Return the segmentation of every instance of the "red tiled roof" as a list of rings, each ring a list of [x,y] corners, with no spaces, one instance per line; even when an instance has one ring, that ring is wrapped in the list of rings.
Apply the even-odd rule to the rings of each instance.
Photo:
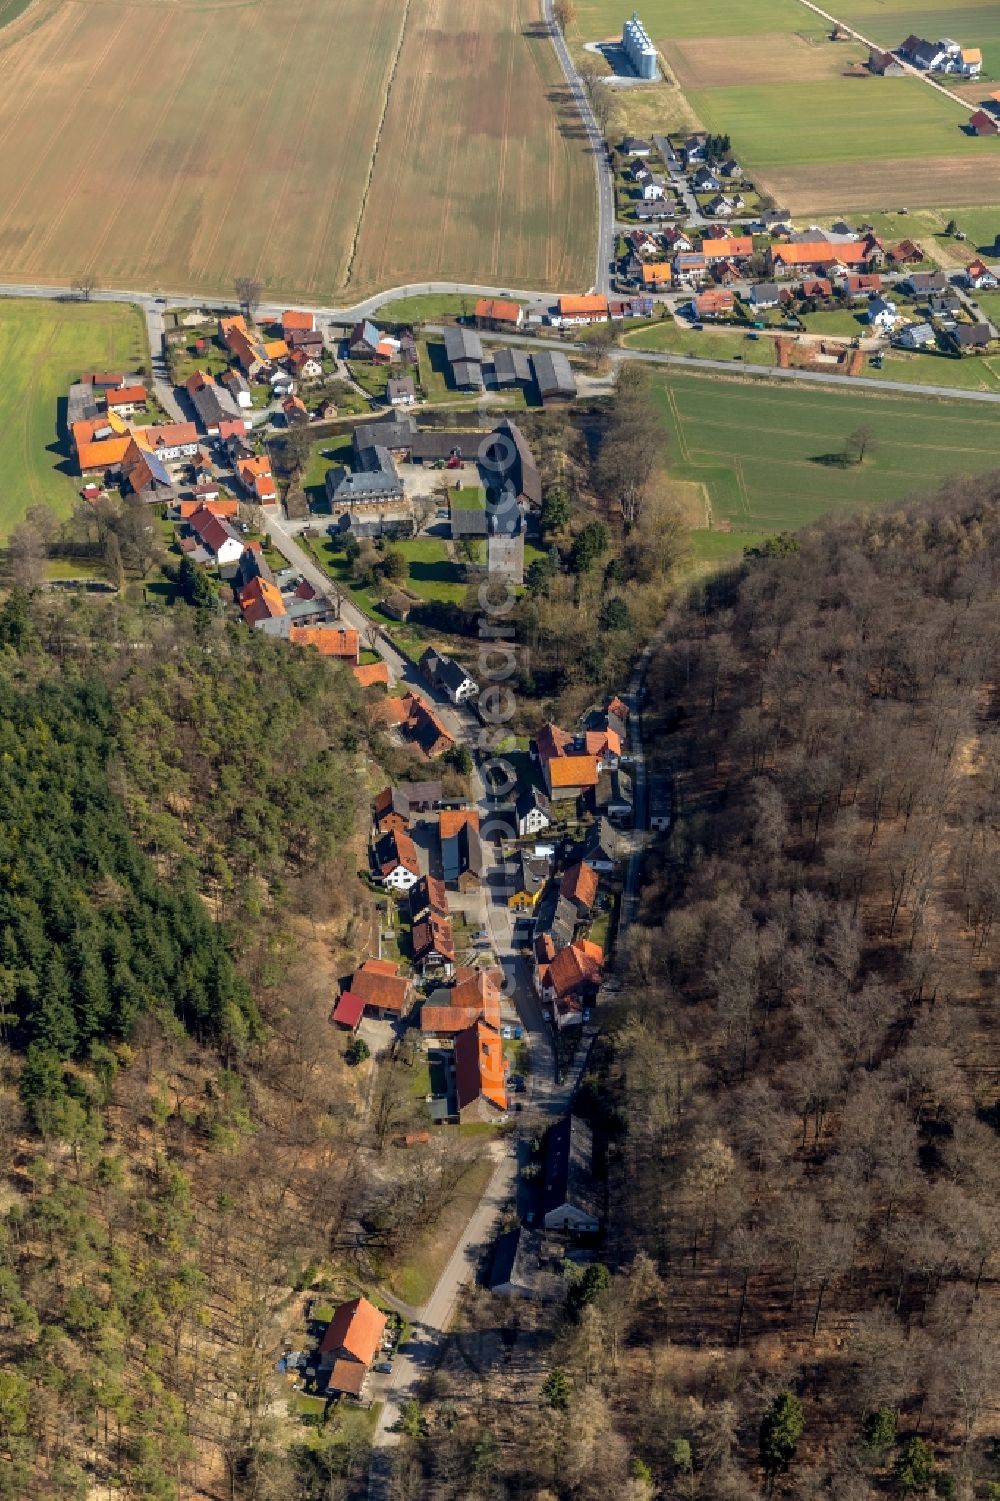
[[[475,316],[480,319],[487,319],[495,322],[508,323],[518,327],[522,316],[522,310],[519,304],[511,300],[491,298],[479,298],[475,305]]]
[[[364,1297],[360,1297],[338,1307],[323,1336],[319,1350],[323,1354],[332,1351],[343,1351],[366,1368],[374,1360],[386,1325],[386,1316]]]
[[[466,824],[478,832],[479,828],[479,813],[478,809],[468,807],[456,810],[442,810],[439,815],[439,835],[442,840],[456,836]]]
[[[603,966],[603,955],[598,946],[584,941],[579,941],[558,952],[545,971],[543,983],[554,990],[557,996],[564,997],[578,990],[581,985],[595,985],[599,983]]]
[[[240,590],[239,598],[244,620],[249,624],[253,625],[262,620],[281,617],[287,613],[279,591],[273,583],[257,577]]]
[[[460,1110],[483,1096],[502,1111],[507,1108],[506,1071],[502,1041],[498,1030],[481,1020],[456,1036],[454,1050],[457,1097]]]
[[[357,1026],[363,1014],[365,1003],[364,998],[349,990],[341,993],[332,1013],[332,1021],[353,1028]]]
[[[398,973],[398,966],[388,961],[367,960],[353,976],[348,988],[351,992],[362,997],[366,1005],[402,1013],[404,1009],[410,988],[410,980]]]
[[[127,404],[138,405],[145,404],[147,397],[146,389],[142,384],[124,387],[109,391],[105,399],[106,407],[110,409],[116,406]]]
[[[565,871],[560,884],[560,895],[578,902],[588,908],[592,907],[598,893],[599,877],[592,867],[582,862],[578,862]]]
[[[412,931],[413,958],[418,961],[431,952],[435,952],[445,959],[453,960],[455,956],[455,947],[451,919],[431,913],[415,924]]]
[[[285,334],[292,330],[298,330],[313,331],[315,327],[315,318],[312,313],[296,310],[286,310],[282,313],[281,322],[282,329]]]
[[[568,788],[577,786],[584,787],[595,786],[598,778],[597,759],[594,755],[564,755],[550,760],[547,765],[547,771],[552,787]]]
[[[389,676],[387,664],[383,661],[377,663],[354,666],[352,670],[355,677],[362,688],[368,688],[380,684],[389,686]]]
[[[535,742],[536,748],[539,758],[543,765],[548,761],[556,757],[564,756],[573,737],[554,724],[548,721],[536,737]]]
[[[312,627],[294,625],[290,627],[289,638],[294,644],[315,648],[323,656],[336,658],[356,664],[359,651],[359,634],[357,630],[318,626]]]

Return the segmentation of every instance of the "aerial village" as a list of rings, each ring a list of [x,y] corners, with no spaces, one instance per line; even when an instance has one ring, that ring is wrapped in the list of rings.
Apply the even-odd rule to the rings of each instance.
[[[707,325],[742,332],[751,343],[767,332],[775,336],[777,365],[819,366],[831,373],[859,376],[868,364],[879,369],[889,348],[963,356],[995,350],[999,330],[975,301],[976,292],[996,289],[999,274],[977,254],[962,271],[942,269],[928,262],[926,250],[912,239],[889,240],[868,224],[837,220],[827,227],[795,224],[790,213],[758,195],[730,148],[729,138],[700,132],[689,135],[626,136],[612,153],[621,225],[615,283],[623,293],[637,291],[654,296],[682,328],[697,333]],[[822,313],[853,312],[857,327],[851,336],[811,337],[823,324]],[[600,306],[568,315],[576,325],[606,315],[607,299]],[[989,118],[1000,128],[1000,101],[987,101]],[[754,353],[737,353],[732,358],[754,360]],[[881,54],[869,66],[882,70]]]

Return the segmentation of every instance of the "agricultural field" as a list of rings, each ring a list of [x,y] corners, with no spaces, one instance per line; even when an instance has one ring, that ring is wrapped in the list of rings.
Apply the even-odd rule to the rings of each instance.
[[[827,513],[895,502],[935,489],[938,484],[959,475],[1000,468],[1000,430],[992,410],[973,409],[963,404],[824,389],[810,392],[687,375],[656,373],[655,386],[669,433],[672,478],[704,485],[715,526],[756,533],[792,529],[812,522]],[[871,428],[877,441],[863,464],[843,463],[848,436],[863,425]]]
[[[87,369],[135,370],[150,364],[144,322],[137,308],[109,303],[88,304],[6,299],[0,301],[0,367],[5,372],[0,394],[0,537],[6,538],[32,504],[46,503],[62,518],[72,513],[81,481],[72,471],[61,428],[68,385]]]
[[[60,283],[90,270],[107,286],[228,293],[235,275],[257,274],[271,293],[320,302],[426,276],[487,279],[539,287],[586,286],[593,275],[594,174],[549,43],[539,32],[540,0],[420,0],[337,0],[217,0],[209,7],[186,0],[37,0],[0,31],[0,262],[9,280]],[[0,25],[19,0],[0,0]]]
[[[831,41],[829,27],[797,0],[709,0],[702,6],[695,0],[649,0],[640,11],[694,117],[704,128],[730,134],[735,150],[761,185],[796,213],[827,214],[888,209],[898,204],[932,208],[1000,202],[1000,157],[994,142],[967,137],[962,130],[970,110],[912,78],[876,79],[863,68],[867,49],[851,40]],[[905,0],[846,0],[831,11],[883,45],[897,45],[911,29],[935,36],[946,34],[984,48],[987,72],[1000,68],[1000,12],[985,1],[953,8]],[[622,14],[607,0],[579,0],[575,44],[616,33]],[[673,116],[675,88],[662,87],[666,114]],[[975,99],[976,88],[960,86]]]

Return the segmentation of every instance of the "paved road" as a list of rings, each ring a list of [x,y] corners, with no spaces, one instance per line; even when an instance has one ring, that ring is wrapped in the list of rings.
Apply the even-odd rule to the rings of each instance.
[[[869,48],[881,52],[891,50],[872,40],[851,26],[820,7],[811,0],[799,0],[800,4],[842,31],[847,33]],[[893,53],[903,68],[910,74],[925,84],[961,106],[968,116],[975,108],[966,100],[935,80],[926,72],[909,63],[897,54]]]
[[[608,352],[612,361],[629,360],[731,373],[735,370],[773,380],[886,391],[921,397],[936,396],[951,400],[1000,404],[1000,393],[985,392],[862,377],[846,378],[809,370],[790,369],[784,370],[742,362],[713,361],[663,353],[649,353],[631,349],[613,348]],[[394,300],[430,291],[459,292],[489,296],[509,291],[511,296],[551,303],[551,293],[447,283],[418,283],[388,290],[350,308],[313,308],[318,320],[345,322],[368,314]],[[133,302],[141,307],[149,322],[149,310],[160,304],[177,307],[209,305],[221,309],[237,309],[237,302],[175,292],[160,300],[145,292],[125,289],[103,289],[92,294],[92,301]],[[0,296],[34,297],[45,299],[75,298],[71,288],[23,284],[0,284]],[[490,342],[529,343],[552,350],[554,341],[533,336],[490,334]],[[286,304],[266,304],[258,310],[264,317],[278,316]],[[583,345],[561,342],[557,347],[583,352]]]
[[[690,357],[676,354],[647,352],[613,346],[605,352],[613,363],[636,360],[649,364],[680,367],[695,371],[705,370],[730,374],[742,374],[777,381],[796,381],[841,389],[868,389],[881,392],[897,392],[913,397],[935,396],[950,400],[1000,404],[1000,392],[988,392],[933,385],[918,385],[869,377],[848,377],[811,370],[787,369],[753,364],[747,361],[724,361]],[[491,334],[489,342],[552,348],[555,341],[544,336]],[[588,353],[584,346],[578,342],[560,341],[557,347],[579,353]]]
[[[614,254],[615,193],[613,172],[607,155],[605,139],[597,123],[582,80],[573,62],[562,33],[555,19],[553,0],[544,0],[544,15],[562,71],[575,101],[590,144],[594,160],[598,199],[598,232],[597,261],[594,288],[596,292],[607,294],[610,288],[610,269]]]

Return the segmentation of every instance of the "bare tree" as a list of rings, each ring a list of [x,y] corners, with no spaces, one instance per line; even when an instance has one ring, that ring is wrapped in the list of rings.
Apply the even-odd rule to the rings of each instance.
[[[8,552],[10,571],[13,583],[19,588],[28,592],[38,587],[43,578],[47,552],[44,540],[35,527],[25,521],[15,528],[9,539]]]
[[[553,13],[560,29],[565,35],[576,18],[576,7],[573,0],[554,0]]]
[[[238,276],[233,283],[238,299],[246,317],[252,321],[259,305],[263,288],[262,282],[256,276]]]
[[[91,272],[85,272],[76,278],[72,284],[73,291],[84,301],[89,301],[94,291],[98,289],[100,284],[95,274]]]
[[[846,450],[848,458],[854,463],[860,465],[868,454],[874,454],[877,450],[877,438],[873,428],[867,424],[861,424],[848,436]]]

